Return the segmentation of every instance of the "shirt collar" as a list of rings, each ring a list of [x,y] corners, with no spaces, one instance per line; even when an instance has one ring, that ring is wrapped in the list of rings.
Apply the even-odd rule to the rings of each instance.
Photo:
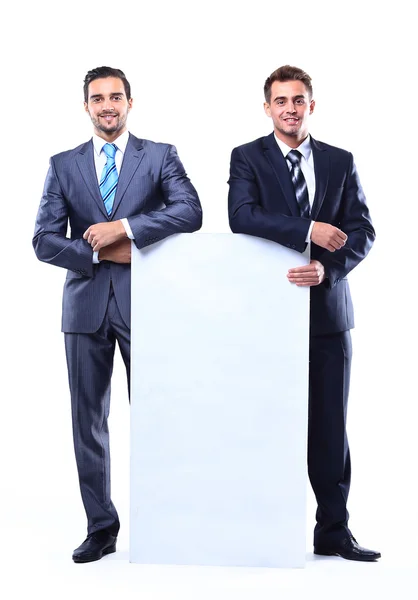
[[[123,154],[125,152],[129,137],[129,131],[127,130],[117,138],[113,142],[122,153]],[[107,142],[102,138],[95,134],[93,134],[93,139],[92,137],[95,153],[99,156],[101,152],[103,147]]]
[[[296,148],[302,155],[305,159],[308,162],[312,152],[311,145],[310,135],[308,135],[306,139]],[[274,134],[275,139],[284,157],[288,156],[287,155],[293,148],[290,147],[281,140]]]

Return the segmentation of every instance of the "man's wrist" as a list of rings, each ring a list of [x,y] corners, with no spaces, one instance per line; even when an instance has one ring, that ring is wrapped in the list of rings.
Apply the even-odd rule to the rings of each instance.
[[[127,218],[123,218],[120,220],[123,226],[125,231],[128,238],[132,240],[134,239],[134,235],[133,234]]]
[[[312,231],[315,224],[315,221],[311,221],[311,223],[308,231],[307,236],[305,241],[308,242],[311,240]]]
[[[106,255],[106,250],[110,247],[108,246],[105,247],[100,249],[97,253],[98,262],[100,262],[104,260],[107,260]]]

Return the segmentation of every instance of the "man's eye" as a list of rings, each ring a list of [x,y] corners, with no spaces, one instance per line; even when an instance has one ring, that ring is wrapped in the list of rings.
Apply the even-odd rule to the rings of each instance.
[[[119,101],[120,99],[121,101],[121,96],[113,96],[113,100]]]
[[[94,103],[97,103],[101,101],[101,99],[99,98],[95,98],[91,101]]]
[[[277,100],[277,105],[281,105],[280,106],[284,104],[284,101],[280,100],[278,102]]]
[[[296,104],[303,105],[305,102],[306,101],[302,98],[296,100]]]

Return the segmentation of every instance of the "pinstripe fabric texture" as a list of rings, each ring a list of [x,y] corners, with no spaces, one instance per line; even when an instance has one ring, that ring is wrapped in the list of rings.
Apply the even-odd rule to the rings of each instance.
[[[114,295],[111,290],[109,297],[108,306],[104,320],[97,332],[89,334],[65,333],[65,343],[71,398],[74,445],[80,483],[80,489],[88,521],[88,534],[105,528],[112,534],[117,535],[119,528],[119,519],[117,511],[111,499],[111,485],[109,435],[107,419],[110,409],[111,374],[112,374],[115,349],[117,341],[125,365],[129,387],[130,364],[130,331],[121,317]]]
[[[68,269],[66,282],[64,287],[62,329],[66,332],[88,333],[97,331],[105,315],[111,280],[121,314],[126,324],[130,324],[130,265],[113,263],[92,264],[92,248],[83,238],[83,234],[91,224],[127,218],[135,239],[135,245],[140,249],[176,233],[192,232],[201,228],[202,216],[201,205],[195,189],[188,178],[174,146],[140,139],[130,134],[121,168],[111,215],[107,214],[98,184],[93,155],[93,144],[91,140],[74,149],[52,157],[37,218],[33,243],[37,255],[40,260]],[[71,231],[71,238],[66,238],[68,223]]]
[[[33,243],[37,255],[40,260],[68,269],[64,290],[62,328],[65,333],[66,354],[71,394],[74,444],[81,492],[88,521],[88,534],[105,529],[117,536],[119,519],[110,496],[110,461],[108,419],[110,400],[110,386],[115,348],[117,342],[126,367],[129,385],[130,354],[130,265],[107,261],[94,264],[92,248],[82,235],[91,224],[127,218],[137,247],[141,249],[172,234],[196,231],[201,226],[202,212],[196,191],[188,178],[174,146],[138,139],[130,134],[116,186],[111,184],[112,166],[108,167],[108,195],[114,197],[111,212],[105,206],[98,183],[94,162],[92,140],[73,150],[52,157],[37,218]],[[71,230],[71,238],[67,238],[68,224]]]

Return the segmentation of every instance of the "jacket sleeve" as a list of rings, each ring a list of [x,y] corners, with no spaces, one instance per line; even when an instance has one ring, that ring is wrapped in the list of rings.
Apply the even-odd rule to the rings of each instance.
[[[73,240],[67,237],[68,219],[68,204],[61,189],[53,157],[51,159],[37,216],[33,241],[33,245],[37,258],[44,262],[68,269],[90,278],[93,274],[93,252],[91,246],[82,238]]]
[[[160,184],[164,200],[164,208],[128,217],[128,221],[134,237],[134,243],[140,249],[176,233],[189,233],[200,229],[202,222],[202,210],[198,194],[187,176],[184,168],[177,154],[176,147],[168,145],[163,155],[160,176]]]
[[[375,238],[375,231],[370,216],[365,197],[354,162],[351,152],[343,193],[343,200],[340,212],[340,218],[338,226],[348,237],[345,245],[334,253],[325,250],[318,260],[323,264],[331,289],[361,262],[367,255],[371,248]]]
[[[260,190],[262,183],[257,180],[256,174],[242,148],[238,147],[232,151],[230,167],[228,206],[230,228],[235,233],[244,233],[273,241],[300,252],[304,252],[306,245],[306,239],[311,221],[312,220],[283,214],[279,212],[269,212],[262,206]]]

